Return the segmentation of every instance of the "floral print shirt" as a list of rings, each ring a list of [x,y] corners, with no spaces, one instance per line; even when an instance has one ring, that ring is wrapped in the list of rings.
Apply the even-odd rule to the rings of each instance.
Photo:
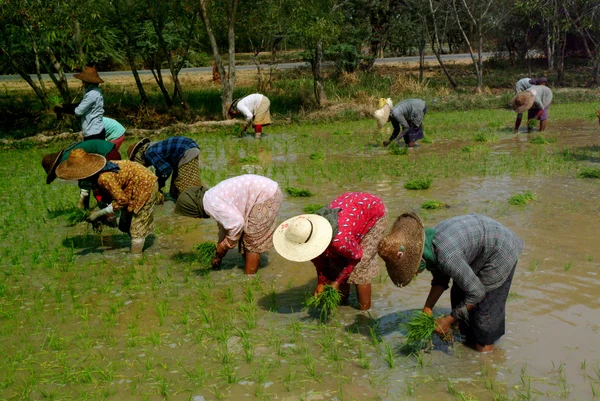
[[[326,250],[319,256],[312,261],[316,268],[320,283],[327,283],[326,270],[330,265],[330,260],[334,259],[342,261],[344,265],[336,280],[340,283],[344,283],[363,256],[363,251],[360,245],[361,240],[379,219],[386,216],[386,209],[382,200],[377,196],[363,192],[347,192],[334,199],[328,207],[332,209],[337,208],[341,209],[338,214],[338,232],[334,234],[332,241]]]
[[[117,160],[112,162],[119,166],[120,170],[117,172],[105,172],[100,174],[97,183],[99,187],[107,192],[113,200],[112,205],[114,210],[118,210],[124,208],[133,213],[138,213],[151,196],[157,177],[149,170],[140,164],[126,160]]]

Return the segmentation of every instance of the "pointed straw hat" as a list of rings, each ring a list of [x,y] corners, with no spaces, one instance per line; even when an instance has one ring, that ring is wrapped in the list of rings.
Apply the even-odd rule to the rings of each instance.
[[[53,182],[56,178],[56,169],[63,155],[65,150],[63,148],[61,151],[54,153],[45,155],[42,160],[42,166],[47,174],[46,183],[49,184]]]
[[[134,161],[143,164],[143,156],[137,157],[139,152],[141,151],[143,146],[146,145],[150,144],[150,139],[148,138],[144,138],[134,144],[130,145],[127,151],[128,158],[130,161]]]
[[[402,287],[410,283],[417,272],[420,264],[424,249],[425,237],[425,232],[423,223],[419,216],[414,213],[411,212],[400,215],[395,222],[390,233],[379,242],[378,249],[378,254],[385,262],[387,271],[393,283],[398,287]]]
[[[105,157],[95,154],[91,154],[80,148],[78,148],[71,151],[67,160],[61,163],[56,169],[56,175],[60,178],[66,180],[80,180],[91,176],[102,170],[106,163]]]
[[[393,105],[391,98],[386,99],[382,98],[379,101],[379,109],[374,112],[374,116],[377,122],[378,128],[382,128],[387,122]]]
[[[303,214],[289,219],[280,224],[274,233],[273,240],[274,247],[279,254],[286,259],[293,261],[300,262],[308,261],[322,254],[329,245],[333,235],[332,227],[328,220],[321,216],[313,214]]]
[[[103,83],[104,82],[99,76],[96,69],[93,67],[85,67],[83,71],[81,73],[75,74],[73,76],[74,78],[79,79],[85,82],[95,84]]]
[[[527,110],[531,108],[534,102],[534,94],[529,91],[523,91],[516,95],[513,99],[511,103],[512,110],[518,113],[522,113]]]

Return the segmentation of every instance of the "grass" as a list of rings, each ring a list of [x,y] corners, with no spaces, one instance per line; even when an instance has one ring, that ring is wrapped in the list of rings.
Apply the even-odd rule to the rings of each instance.
[[[440,201],[434,200],[427,200],[421,204],[421,208],[425,209],[426,210],[434,210],[441,209],[446,207],[448,206],[444,203]]]
[[[315,195],[309,190],[305,189],[301,189],[293,187],[286,187],[285,189],[286,193],[292,197],[311,197]]]
[[[215,258],[216,254],[217,245],[213,242],[204,242],[195,246],[196,250],[196,258],[200,265],[206,267],[210,267],[212,259]]]
[[[433,335],[437,326],[437,324],[434,317],[422,312],[416,312],[408,322],[403,324],[407,331],[403,348],[406,351],[410,353],[415,353],[426,347],[431,343]]]
[[[310,296],[305,302],[305,307],[310,311],[318,312],[320,320],[323,322],[328,321],[335,313],[341,301],[341,293],[337,290],[329,285],[325,285],[324,291],[316,296]]]
[[[309,214],[313,214],[318,210],[322,208],[327,205],[319,204],[308,204],[303,208],[303,212]]]
[[[314,161],[323,161],[325,158],[325,153],[321,151],[316,151],[318,152],[311,153],[309,156],[310,159]]]
[[[425,177],[423,177],[410,180],[409,180],[404,184],[404,188],[406,189],[413,190],[421,190],[428,189],[432,186],[433,178],[429,176]]]
[[[528,142],[534,144],[538,144],[543,145],[557,142],[557,138],[547,138],[540,134],[541,135],[534,135],[530,137],[529,138]]]
[[[531,202],[536,200],[536,196],[533,192],[529,191],[524,191],[524,192],[516,194],[512,196],[508,199],[509,204],[514,205],[525,205],[530,203]]]
[[[577,175],[578,178],[592,178],[596,179],[600,178],[600,168],[584,167]]]
[[[68,225],[73,226],[79,223],[84,222],[85,222],[89,214],[90,213],[86,210],[75,207],[72,207],[66,214],[66,220],[68,224]]]
[[[407,147],[401,147],[395,142],[397,141],[393,141],[388,147],[390,154],[395,155],[406,155],[410,152],[409,151]]]

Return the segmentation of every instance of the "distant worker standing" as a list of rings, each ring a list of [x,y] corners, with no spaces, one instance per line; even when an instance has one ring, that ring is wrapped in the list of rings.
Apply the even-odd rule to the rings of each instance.
[[[106,136],[105,140],[110,142],[114,144],[116,149],[118,151],[125,138],[124,134],[126,130],[119,122],[111,118],[103,117],[103,120],[106,132]]]
[[[515,87],[515,95],[519,95],[518,94],[529,89],[535,85],[542,85],[547,86],[547,77],[541,77],[539,78],[523,78],[516,82]],[[517,118],[515,125],[517,128],[515,128],[515,133],[518,131],[518,126],[520,126],[522,119],[522,113],[518,113]]]
[[[392,103],[388,97],[380,108],[374,114],[379,128],[382,128],[389,120],[394,128],[389,140],[383,142],[383,146],[387,147],[394,140],[398,141],[402,137],[407,147],[414,148],[416,141],[424,137],[422,123],[427,110],[425,102],[420,99],[407,99],[401,102],[392,108]]]
[[[231,118],[235,118],[240,113],[244,116],[246,123],[242,129],[244,133],[250,124],[254,127],[255,137],[260,139],[262,132],[262,127],[271,124],[270,106],[270,102],[268,98],[262,94],[254,93],[243,98],[234,100],[228,109],[228,114]]]
[[[517,133],[521,123],[522,117],[522,113],[527,110],[528,112],[528,121],[534,119],[539,120],[540,124],[539,129],[542,133],[546,127],[546,122],[549,117],[549,108],[552,101],[552,91],[544,85],[535,85],[530,88],[517,94],[512,101],[512,108],[518,115],[515,124],[514,133]],[[530,133],[532,128],[528,125],[528,133]]]

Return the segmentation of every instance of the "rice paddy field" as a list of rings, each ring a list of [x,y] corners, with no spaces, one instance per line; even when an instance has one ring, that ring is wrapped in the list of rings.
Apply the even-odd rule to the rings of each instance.
[[[243,275],[243,260],[236,250],[228,253],[219,272],[199,264],[196,245],[217,239],[217,224],[211,220],[197,220],[174,215],[172,201],[155,209],[157,225],[142,258],[129,256],[129,238],[111,227],[98,234],[84,223],[69,225],[67,217],[78,198],[77,183],[58,181],[46,186],[41,156],[66,144],[0,150],[0,400],[311,400],[593,400],[600,396],[600,297],[599,196],[600,128],[594,116],[600,102],[565,102],[552,106],[547,131],[541,136],[511,133],[515,115],[507,110],[446,111],[427,114],[424,125],[426,138],[417,149],[394,153],[380,145],[390,134],[390,124],[380,131],[373,120],[297,125],[293,124],[266,126],[263,139],[237,136],[233,128],[184,133],[200,144],[203,182],[211,187],[223,179],[245,173],[263,174],[305,195],[285,194],[279,221],[303,212],[308,205],[323,205],[344,191],[367,191],[382,197],[389,212],[389,227],[398,214],[411,210],[418,212],[429,227],[448,217],[477,212],[498,220],[524,238],[525,248],[515,274],[507,307],[507,332],[491,354],[481,355],[459,342],[450,345],[435,338],[432,347],[409,355],[403,350],[407,322],[423,307],[430,284],[430,274],[424,271],[409,287],[398,289],[391,282],[380,259],[381,274],[373,283],[373,300],[370,312],[358,312],[355,294],[325,323],[303,306],[317,283],[313,265],[286,261],[273,250],[262,255],[260,272],[252,278]],[[440,298],[434,314],[449,313],[449,291]]]

